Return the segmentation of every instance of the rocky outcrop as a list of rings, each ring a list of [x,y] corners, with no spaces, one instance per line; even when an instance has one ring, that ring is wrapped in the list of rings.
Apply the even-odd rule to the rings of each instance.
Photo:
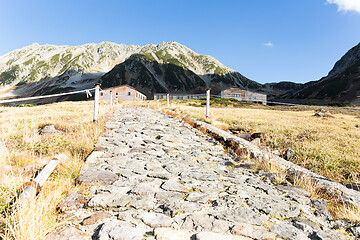
[[[333,229],[334,223],[326,211],[316,211],[307,192],[292,184],[277,185],[261,177],[257,172],[234,165],[235,157],[226,152],[219,142],[180,120],[166,115],[154,110],[144,109],[121,109],[115,113],[114,118],[106,126],[106,130],[96,145],[96,150],[89,157],[78,179],[88,178],[93,172],[103,171],[116,175],[118,179],[99,183],[99,178],[88,181],[87,203],[66,214],[73,216],[72,227],[92,236],[93,239],[234,239],[343,239],[343,235]]]

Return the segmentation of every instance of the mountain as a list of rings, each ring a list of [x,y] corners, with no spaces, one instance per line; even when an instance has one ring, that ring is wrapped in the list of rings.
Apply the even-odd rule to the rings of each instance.
[[[2,91],[6,92],[6,96],[11,96],[38,95],[48,93],[88,88],[102,76],[113,68],[117,64],[122,62],[135,52],[140,51],[141,47],[132,45],[116,44],[108,42],[103,42],[98,44],[87,44],[79,46],[68,46],[44,45],[34,44],[12,52],[0,57],[0,82],[3,86]]]
[[[248,79],[237,72],[225,66],[213,57],[199,54],[176,42],[164,42],[158,45],[150,44],[143,46],[119,44],[108,42],[104,42],[97,44],[87,44],[79,46],[63,46],[34,44],[11,52],[0,57],[0,80],[2,97],[39,95],[91,88],[94,83],[99,81],[103,83],[103,87],[108,87],[126,83],[142,91],[149,97],[155,92],[165,91],[178,92],[188,91],[193,92],[204,92],[205,88],[212,87],[214,94],[228,86],[237,86],[252,89],[260,89],[262,85]]]
[[[286,96],[295,92],[296,91],[300,90],[303,88],[304,84],[291,82],[289,81],[283,81],[279,82],[269,83],[264,84],[261,90],[262,91],[267,94],[267,98],[270,99],[275,99],[280,98],[280,99],[284,96]]]
[[[360,43],[348,51],[334,66],[327,76],[317,81],[308,82],[299,90],[284,96],[284,97],[302,100],[300,99],[311,99],[320,100],[326,103],[339,101],[342,102],[360,103]]]
[[[248,79],[239,73],[225,66],[211,56],[201,55],[194,52],[188,48],[176,42],[171,42],[158,45],[146,45],[138,54],[134,54],[124,62],[116,66],[99,80],[103,87],[108,87],[126,84],[133,86],[146,94],[148,98],[151,98],[155,92],[187,93],[204,93],[206,88],[211,87],[212,94],[219,94],[221,90],[231,86],[236,86],[248,89],[260,89],[262,85],[254,81]]]

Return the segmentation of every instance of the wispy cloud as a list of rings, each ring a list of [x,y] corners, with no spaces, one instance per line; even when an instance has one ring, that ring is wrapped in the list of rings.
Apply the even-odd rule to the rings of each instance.
[[[338,5],[338,11],[346,11],[344,12],[351,11],[355,11],[359,13],[360,13],[360,0],[326,0],[326,2],[330,4],[334,4]]]
[[[264,44],[265,46],[269,47],[273,47],[274,46],[272,42],[268,42]]]

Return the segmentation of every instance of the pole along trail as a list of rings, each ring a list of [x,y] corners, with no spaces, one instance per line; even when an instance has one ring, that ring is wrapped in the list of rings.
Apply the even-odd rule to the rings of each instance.
[[[76,182],[88,187],[87,192],[70,194],[58,207],[72,218],[72,223],[48,235],[47,239],[77,239],[117,239],[121,240],[152,239],[196,239],[200,240],[243,239],[346,239],[337,229],[336,221],[332,221],[325,202],[321,200],[312,200],[307,192],[299,187],[289,184],[277,185],[271,182],[269,177],[261,171],[256,171],[231,164],[236,158],[226,152],[220,144],[182,121],[152,109],[134,109],[126,108],[116,111],[112,120],[107,123],[105,133],[100,137],[93,153],[88,159]]]

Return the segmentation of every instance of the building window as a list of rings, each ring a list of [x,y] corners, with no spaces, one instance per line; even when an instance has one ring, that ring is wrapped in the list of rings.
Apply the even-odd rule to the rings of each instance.
[[[256,99],[256,97],[253,98]]]
[[[232,97],[235,97],[235,94],[232,94]]]
[[[131,92],[128,92],[129,97],[131,94]]]
[[[251,100],[251,97],[248,98]]]
[[[104,95],[102,91],[101,94],[102,97]]]
[[[177,96],[177,99],[179,99],[179,96]]]
[[[183,98],[183,96],[181,96],[181,101]]]
[[[193,96],[191,96],[191,99],[193,99]]]
[[[197,96],[197,99],[199,99],[199,96]]]
[[[118,95],[118,92],[116,92],[116,95]]]
[[[173,99],[173,96],[169,97],[172,99]]]

